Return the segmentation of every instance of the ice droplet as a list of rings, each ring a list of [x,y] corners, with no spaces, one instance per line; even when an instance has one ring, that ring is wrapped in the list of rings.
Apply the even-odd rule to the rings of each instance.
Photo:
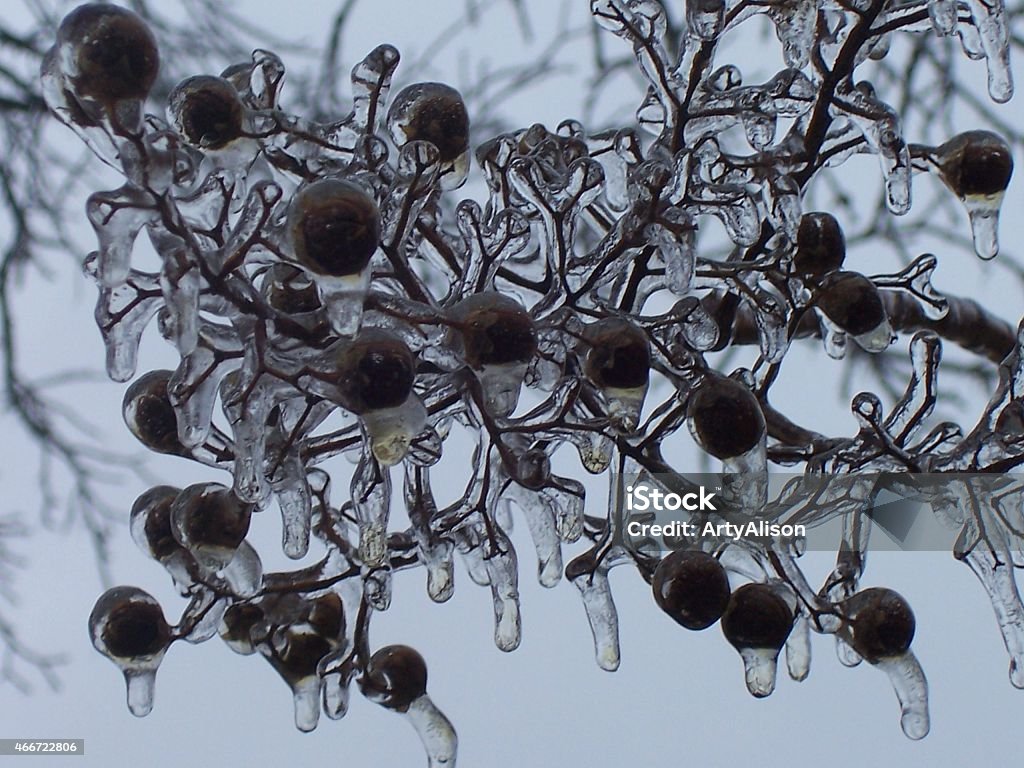
[[[912,652],[908,651],[900,656],[881,659],[874,664],[888,675],[894,688],[901,707],[901,728],[908,738],[918,740],[926,736],[930,728],[928,705],[928,686],[923,670]]]
[[[292,686],[295,725],[297,729],[303,732],[309,732],[314,731],[319,721],[320,709],[320,694],[321,680],[317,675],[305,677],[295,682]]]
[[[514,650],[519,646],[521,639],[521,619],[518,586],[518,566],[516,552],[511,542],[504,533],[497,529],[495,535],[495,551],[485,554],[484,561],[490,583],[494,613],[494,638],[496,646],[501,650],[507,652]]]
[[[785,644],[787,668],[790,678],[796,681],[802,681],[806,679],[810,671],[811,655],[810,632],[809,623],[804,613],[799,613]]]
[[[749,692],[757,698],[763,698],[769,696],[774,690],[776,682],[779,649],[767,648],[747,648],[738,649],[744,665],[746,686]]]
[[[611,672],[618,669],[620,662],[620,651],[617,613],[611,593],[607,570],[599,566],[593,570],[581,574],[572,579],[573,564],[578,561],[573,561],[567,569],[567,575],[580,592],[583,604],[593,637],[597,664],[601,669]],[[580,557],[590,558],[590,552]]]
[[[999,251],[998,238],[998,226],[1000,205],[1003,195],[1001,194],[990,196],[967,197],[963,201],[968,213],[974,249],[977,255],[984,260],[990,260],[997,256]]]
[[[126,685],[127,695],[127,703],[130,713],[137,717],[147,716],[152,710],[154,702],[156,670],[125,669],[123,673]]]

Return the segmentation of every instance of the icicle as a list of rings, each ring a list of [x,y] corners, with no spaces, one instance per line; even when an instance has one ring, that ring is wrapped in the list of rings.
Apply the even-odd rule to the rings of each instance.
[[[744,666],[746,687],[751,694],[759,699],[771,695],[775,688],[777,673],[777,662],[779,654],[779,649],[765,648],[741,648],[739,650]]]
[[[985,551],[981,546],[976,546],[961,557],[976,575],[988,595],[1010,658],[1009,676],[1014,688],[1024,689],[1024,610],[1015,581],[1010,563],[1006,562],[993,562],[995,556]]]
[[[986,57],[988,72],[988,89],[990,97],[999,104],[1009,100],[1013,94],[1013,82],[1009,59],[1010,37],[1006,21],[1005,7],[1003,0],[967,0],[973,23],[978,32],[982,49]]]
[[[156,219],[155,201],[149,193],[131,184],[127,184],[115,191],[95,193],[89,197],[86,206],[87,215],[97,235],[99,246],[99,256],[97,261],[96,276],[102,286],[113,287],[121,284],[128,278],[132,251],[138,234],[144,226]]]
[[[914,740],[922,739],[928,734],[930,727],[928,707],[928,688],[925,676],[916,657],[910,650],[903,655],[879,660],[875,665],[887,674],[894,688],[901,707],[901,728],[907,737]]]
[[[413,440],[423,429],[426,423],[427,412],[421,400],[413,394],[400,407],[370,411],[361,415],[361,420],[368,434],[373,455],[382,466],[389,467],[398,464],[406,455]]]
[[[593,637],[597,664],[601,669],[611,672],[618,669],[620,662],[620,653],[617,611],[611,594],[607,567],[602,563],[596,565],[594,552],[588,552],[572,561],[566,568],[566,576],[579,590]]]
[[[412,701],[404,715],[416,731],[420,738],[427,755],[429,768],[450,768],[455,765],[457,750],[457,735],[450,721],[433,703],[429,696],[425,694]]]
[[[811,656],[810,631],[808,619],[801,612],[797,617],[792,630],[786,641],[786,656],[787,668],[790,678],[796,681],[802,681],[807,678],[810,670]]]
[[[263,583],[263,569],[261,560],[255,549],[248,542],[244,541],[239,546],[230,562],[220,573],[228,583],[233,593],[241,597],[251,597],[259,593]]]
[[[501,650],[507,652],[517,649],[521,641],[521,621],[518,586],[518,564],[515,550],[510,540],[500,529],[495,529],[493,547],[483,556],[491,589],[494,614],[494,635],[495,645]]]

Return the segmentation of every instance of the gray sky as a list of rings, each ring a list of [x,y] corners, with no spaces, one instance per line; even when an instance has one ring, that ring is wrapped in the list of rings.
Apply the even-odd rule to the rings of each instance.
[[[830,638],[814,637],[811,677],[800,685],[783,677],[771,698],[756,701],[744,689],[741,661],[716,626],[702,633],[687,633],[659,612],[639,575],[624,567],[613,572],[612,582],[620,617],[623,666],[613,675],[598,670],[579,596],[568,583],[544,591],[533,577],[532,547],[524,525],[512,534],[520,555],[524,637],[518,651],[504,655],[492,645],[490,591],[473,585],[459,565],[454,599],[439,607],[428,602],[421,570],[397,575],[392,609],[373,618],[373,645],[401,642],[416,646],[429,663],[431,696],[459,730],[461,767],[733,764],[960,766],[1014,754],[1024,697],[1007,682],[1007,658],[987,600],[972,574],[947,553],[888,553],[871,556],[864,584],[894,587],[910,601],[919,622],[914,647],[931,684],[931,734],[920,743],[909,742],[899,730],[899,706],[884,674],[866,665],[850,670],[837,663]],[[66,651],[72,662],[62,671],[63,691],[25,696],[0,687],[0,737],[87,739],[86,763],[107,766],[129,759],[151,766],[208,765],[335,764],[392,767],[424,764],[417,736],[399,717],[353,694],[350,714],[339,723],[325,719],[312,735],[294,730],[289,689],[261,658],[236,656],[216,638],[199,647],[174,644],[158,673],[155,711],[141,721],[128,714],[120,672],[90,646],[85,622],[101,589],[83,531],[74,525],[62,534],[42,533],[17,547],[29,561],[18,581],[18,616],[26,638],[43,650]],[[54,261],[67,271],[51,281],[29,278],[18,301],[29,369],[39,374],[71,367],[101,368],[104,353],[91,317],[95,290],[64,261]],[[463,0],[428,3],[389,1],[360,4],[345,40],[345,69],[379,42],[395,43],[411,61],[464,7]],[[775,405],[799,409],[815,427],[832,434],[850,434],[854,428],[849,409],[836,399],[839,365],[808,344],[788,358]],[[456,63],[463,49],[503,62],[526,61],[540,46],[523,44],[505,12],[463,35],[422,75],[400,70],[400,80],[443,79],[462,85],[471,79]],[[1012,322],[1021,314],[1018,294],[1002,272],[959,253],[941,263],[935,284],[984,299]],[[34,521],[39,504],[36,453],[7,414],[0,421],[10,438],[0,450],[5,508],[22,510]],[[332,2],[275,3],[246,0],[238,5],[281,37],[319,44]],[[125,524],[118,532],[112,566],[116,582],[140,586],[158,596],[172,622],[183,607],[162,568],[135,549]],[[110,445],[134,448],[120,420],[121,385],[102,383],[71,387],[63,395],[99,424],[109,425]],[[545,121],[552,128],[579,103],[571,78],[556,78],[513,104],[522,125]],[[288,567],[279,547],[277,514],[271,509],[255,521],[253,538],[269,570]],[[156,457],[148,465],[159,482],[181,485],[218,477],[184,462]],[[175,357],[153,332],[139,368],[173,367]],[[812,583],[819,583],[832,565],[829,556],[810,552],[803,563]],[[589,485],[588,511],[599,514],[606,498],[602,479]],[[125,520],[131,503],[146,487],[140,482],[123,489]],[[554,14],[554,3],[528,2],[537,20]],[[894,266],[883,254],[869,254],[861,264]],[[813,398],[806,397],[809,371],[820,383]],[[1021,225],[1010,220],[1001,233],[1008,242]],[[350,467],[339,458],[326,467],[345,474]],[[1019,211],[1020,193],[1015,191],[1006,206]],[[979,403],[962,420],[973,425]],[[879,180],[865,171],[866,185]],[[757,59],[756,45],[744,57]]]

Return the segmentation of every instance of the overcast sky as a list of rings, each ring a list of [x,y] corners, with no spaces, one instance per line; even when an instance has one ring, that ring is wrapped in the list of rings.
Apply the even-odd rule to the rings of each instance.
[[[623,662],[617,674],[602,673],[594,662],[590,634],[576,590],[565,582],[548,591],[536,585],[528,533],[523,525],[512,534],[521,562],[523,641],[516,653],[502,654],[492,644],[490,591],[473,585],[459,565],[454,599],[440,606],[428,602],[422,570],[397,575],[392,609],[373,618],[373,645],[401,642],[416,646],[429,663],[431,696],[459,730],[461,767],[710,765],[961,766],[1016,754],[1024,697],[1007,682],[1007,658],[987,600],[972,574],[947,553],[888,553],[872,556],[864,584],[892,586],[909,600],[919,621],[914,647],[931,684],[932,733],[922,742],[910,742],[899,730],[899,708],[885,675],[865,664],[851,671],[837,663],[831,638],[814,637],[811,676],[799,685],[782,676],[774,696],[756,701],[745,691],[741,661],[716,626],[702,633],[685,632],[655,608],[647,585],[629,568],[616,569],[611,577],[620,619]],[[59,694],[39,689],[31,697],[0,687],[0,738],[85,738],[88,765],[106,766],[132,760],[146,766],[317,764],[395,768],[425,763],[414,731],[399,718],[354,694],[350,714],[339,723],[324,719],[312,735],[294,730],[289,689],[260,657],[238,657],[216,638],[201,646],[173,645],[158,675],[155,711],[142,720],[128,714],[120,672],[90,647],[85,623],[101,587],[84,532],[76,525],[63,533],[43,532],[17,547],[29,562],[18,580],[18,616],[26,638],[41,649],[68,653]],[[18,299],[26,366],[37,374],[73,367],[101,368],[104,353],[92,319],[94,288],[62,259],[53,261],[67,273],[27,280]],[[412,60],[463,11],[464,0],[360,2],[345,38],[346,68],[380,42],[394,43]],[[774,402],[779,409],[798,408],[815,427],[831,434],[851,434],[855,428],[847,407],[834,396],[841,367],[808,342],[789,357]],[[501,64],[527,60],[549,41],[541,24],[534,45],[523,42],[505,9],[458,38],[422,75],[400,70],[400,80],[441,79],[464,86],[472,75],[458,64],[462,53]],[[1006,284],[1005,273],[960,254],[941,261],[936,285],[981,298],[1013,323],[1021,314],[1019,287]],[[8,414],[0,422],[8,438],[0,449],[0,474],[6,492],[0,506],[38,520],[37,454]],[[320,45],[333,3],[321,0],[290,3],[245,0],[236,4],[281,37]],[[160,598],[172,622],[183,606],[162,568],[135,549],[126,524],[118,532],[111,565],[116,582],[140,586]],[[579,89],[572,77],[556,77],[513,103],[523,125],[579,116]],[[133,448],[119,415],[122,385],[103,383],[70,389],[64,396],[109,431],[109,445]],[[276,514],[270,510],[254,522],[253,538],[270,570],[284,567]],[[217,477],[178,460],[156,458],[148,465],[159,482],[182,485]],[[153,336],[139,368],[174,367],[170,349]],[[815,584],[831,569],[832,557],[810,552],[803,567]],[[599,515],[606,500],[602,480],[591,483],[588,511]],[[555,2],[527,2],[536,21],[556,16]],[[123,488],[124,517],[144,483]],[[1002,230],[1007,241],[1021,234],[1020,222],[1009,221]],[[863,265],[884,262],[885,254],[863,254]],[[979,402],[963,413],[964,424],[974,424]],[[582,24],[584,2],[577,0],[571,13]],[[1020,194],[1014,191],[1006,206],[1019,210]],[[348,465],[338,459],[327,468],[346,473]],[[1013,105],[1004,109],[1008,120],[1021,119]],[[623,103],[638,103],[639,94],[623,94]],[[807,376],[819,384],[808,398]]]

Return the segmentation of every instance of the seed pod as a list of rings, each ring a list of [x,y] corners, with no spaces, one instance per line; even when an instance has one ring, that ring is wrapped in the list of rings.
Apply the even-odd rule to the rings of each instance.
[[[151,488],[137,498],[131,510],[131,530],[133,538],[139,547],[156,560],[161,561],[181,550],[181,546],[173,536],[171,521],[171,507],[181,489],[164,485]]]
[[[817,298],[817,306],[841,329],[855,336],[869,334],[887,322],[887,316],[878,290],[870,280],[859,273],[851,272],[840,272],[833,274],[823,286]]]
[[[766,428],[763,413],[757,399],[747,387],[735,380],[709,373],[690,395],[687,410],[687,417],[691,432],[698,443],[706,452],[720,459],[730,459],[747,453],[759,445],[765,434]]]
[[[363,675],[359,680],[360,688],[366,697],[384,707],[401,712],[407,711],[412,703],[426,693],[427,677],[427,669],[424,659],[415,649],[402,645],[391,645],[378,650],[371,658]]]
[[[855,594],[842,603],[842,611],[846,613],[850,632],[851,644],[858,653],[873,664],[883,658],[899,656],[908,650],[914,637],[916,624],[914,615],[909,605],[903,597],[894,591],[886,588],[869,588]]]
[[[302,266],[315,274],[334,277],[356,276],[367,267],[379,244],[380,234],[379,212],[376,202],[358,186],[351,182],[335,179],[322,179],[302,188],[293,198],[288,215],[288,226],[295,257]]]
[[[203,566],[217,570],[224,568],[231,562],[237,549],[243,542],[248,532],[253,505],[241,502],[230,489],[216,483],[199,483],[188,487],[175,499],[171,510],[172,530],[177,540],[192,553]]]
[[[173,372],[166,370],[154,370],[136,380],[127,390],[123,400],[122,411],[125,422],[132,434],[146,447],[156,452],[173,455],[184,455],[188,454],[178,438],[177,417],[168,397],[167,386]]]
[[[801,218],[797,236],[797,242],[793,265],[797,273],[817,278],[838,270],[843,264],[846,253],[846,246],[843,232],[838,222],[831,214],[824,212],[805,213]]]
[[[650,352],[648,339],[642,330],[628,321],[618,318],[608,318],[588,326],[584,333],[584,339],[590,346],[585,358],[584,369],[588,378],[601,388],[623,390],[636,389],[648,386],[650,370]]]
[[[960,198],[985,197],[1002,194],[1008,186],[1013,173],[1013,161],[1011,149],[1003,137],[988,131],[974,130],[959,134],[937,148],[936,155],[941,176],[946,185]]]
[[[242,137],[245,108],[236,89],[229,81],[219,77],[207,76],[194,76],[183,81],[176,86],[169,96],[169,115],[176,130],[191,146],[206,150],[217,150]]]
[[[222,617],[217,631],[226,644],[237,653],[244,655],[249,655],[255,652],[255,643],[259,642],[261,638],[254,637],[255,631],[265,620],[265,614],[259,606],[253,603],[235,603],[228,607]]]
[[[287,315],[304,314],[317,311],[321,305],[316,285],[306,273],[289,265],[277,264],[269,271],[263,286],[263,292],[272,307]]]
[[[392,138],[399,147],[413,141],[428,141],[438,149],[440,161],[449,164],[469,149],[469,119],[465,104],[460,93],[449,86],[432,82],[411,85],[397,94],[389,110],[387,121]]]
[[[301,631],[290,628],[284,631],[282,648],[272,654],[269,658],[272,665],[285,681],[294,686],[298,682],[316,676],[319,662],[335,648],[328,639],[315,632]]]
[[[398,407],[406,401],[411,393],[416,373],[416,360],[410,349],[398,336],[377,328],[365,327],[351,343],[343,346],[337,360],[337,383],[341,394],[341,404],[352,413],[359,415],[378,410]]]
[[[794,621],[794,615],[789,605],[770,585],[758,583],[745,584],[733,592],[726,610],[722,618],[722,630],[727,640],[737,649],[752,648],[778,650],[784,646]]]
[[[112,659],[125,662],[145,660],[162,654],[171,642],[171,630],[164,617],[158,602],[146,592],[134,587],[122,586],[107,590],[97,601],[89,619],[93,643],[97,650]]]
[[[537,339],[533,321],[523,307],[513,299],[493,291],[488,291],[473,295],[459,302],[453,310],[456,326],[460,330],[465,362],[476,371],[488,366],[495,366],[529,362],[537,351]]]
[[[144,99],[154,84],[159,68],[159,56],[156,40],[146,23],[132,11],[107,3],[87,3],[75,9],[65,16],[59,27],[57,39],[61,68],[78,96],[105,102],[112,102],[124,99]]]
[[[719,620],[728,606],[730,597],[730,586],[725,570],[716,558],[704,552],[689,550],[677,550],[663,558],[655,571],[652,583],[654,598],[660,608],[681,626],[693,630],[703,630]]]
[[[551,463],[548,454],[542,448],[531,448],[519,457],[516,464],[516,481],[525,488],[536,491],[545,487],[551,480]]]

